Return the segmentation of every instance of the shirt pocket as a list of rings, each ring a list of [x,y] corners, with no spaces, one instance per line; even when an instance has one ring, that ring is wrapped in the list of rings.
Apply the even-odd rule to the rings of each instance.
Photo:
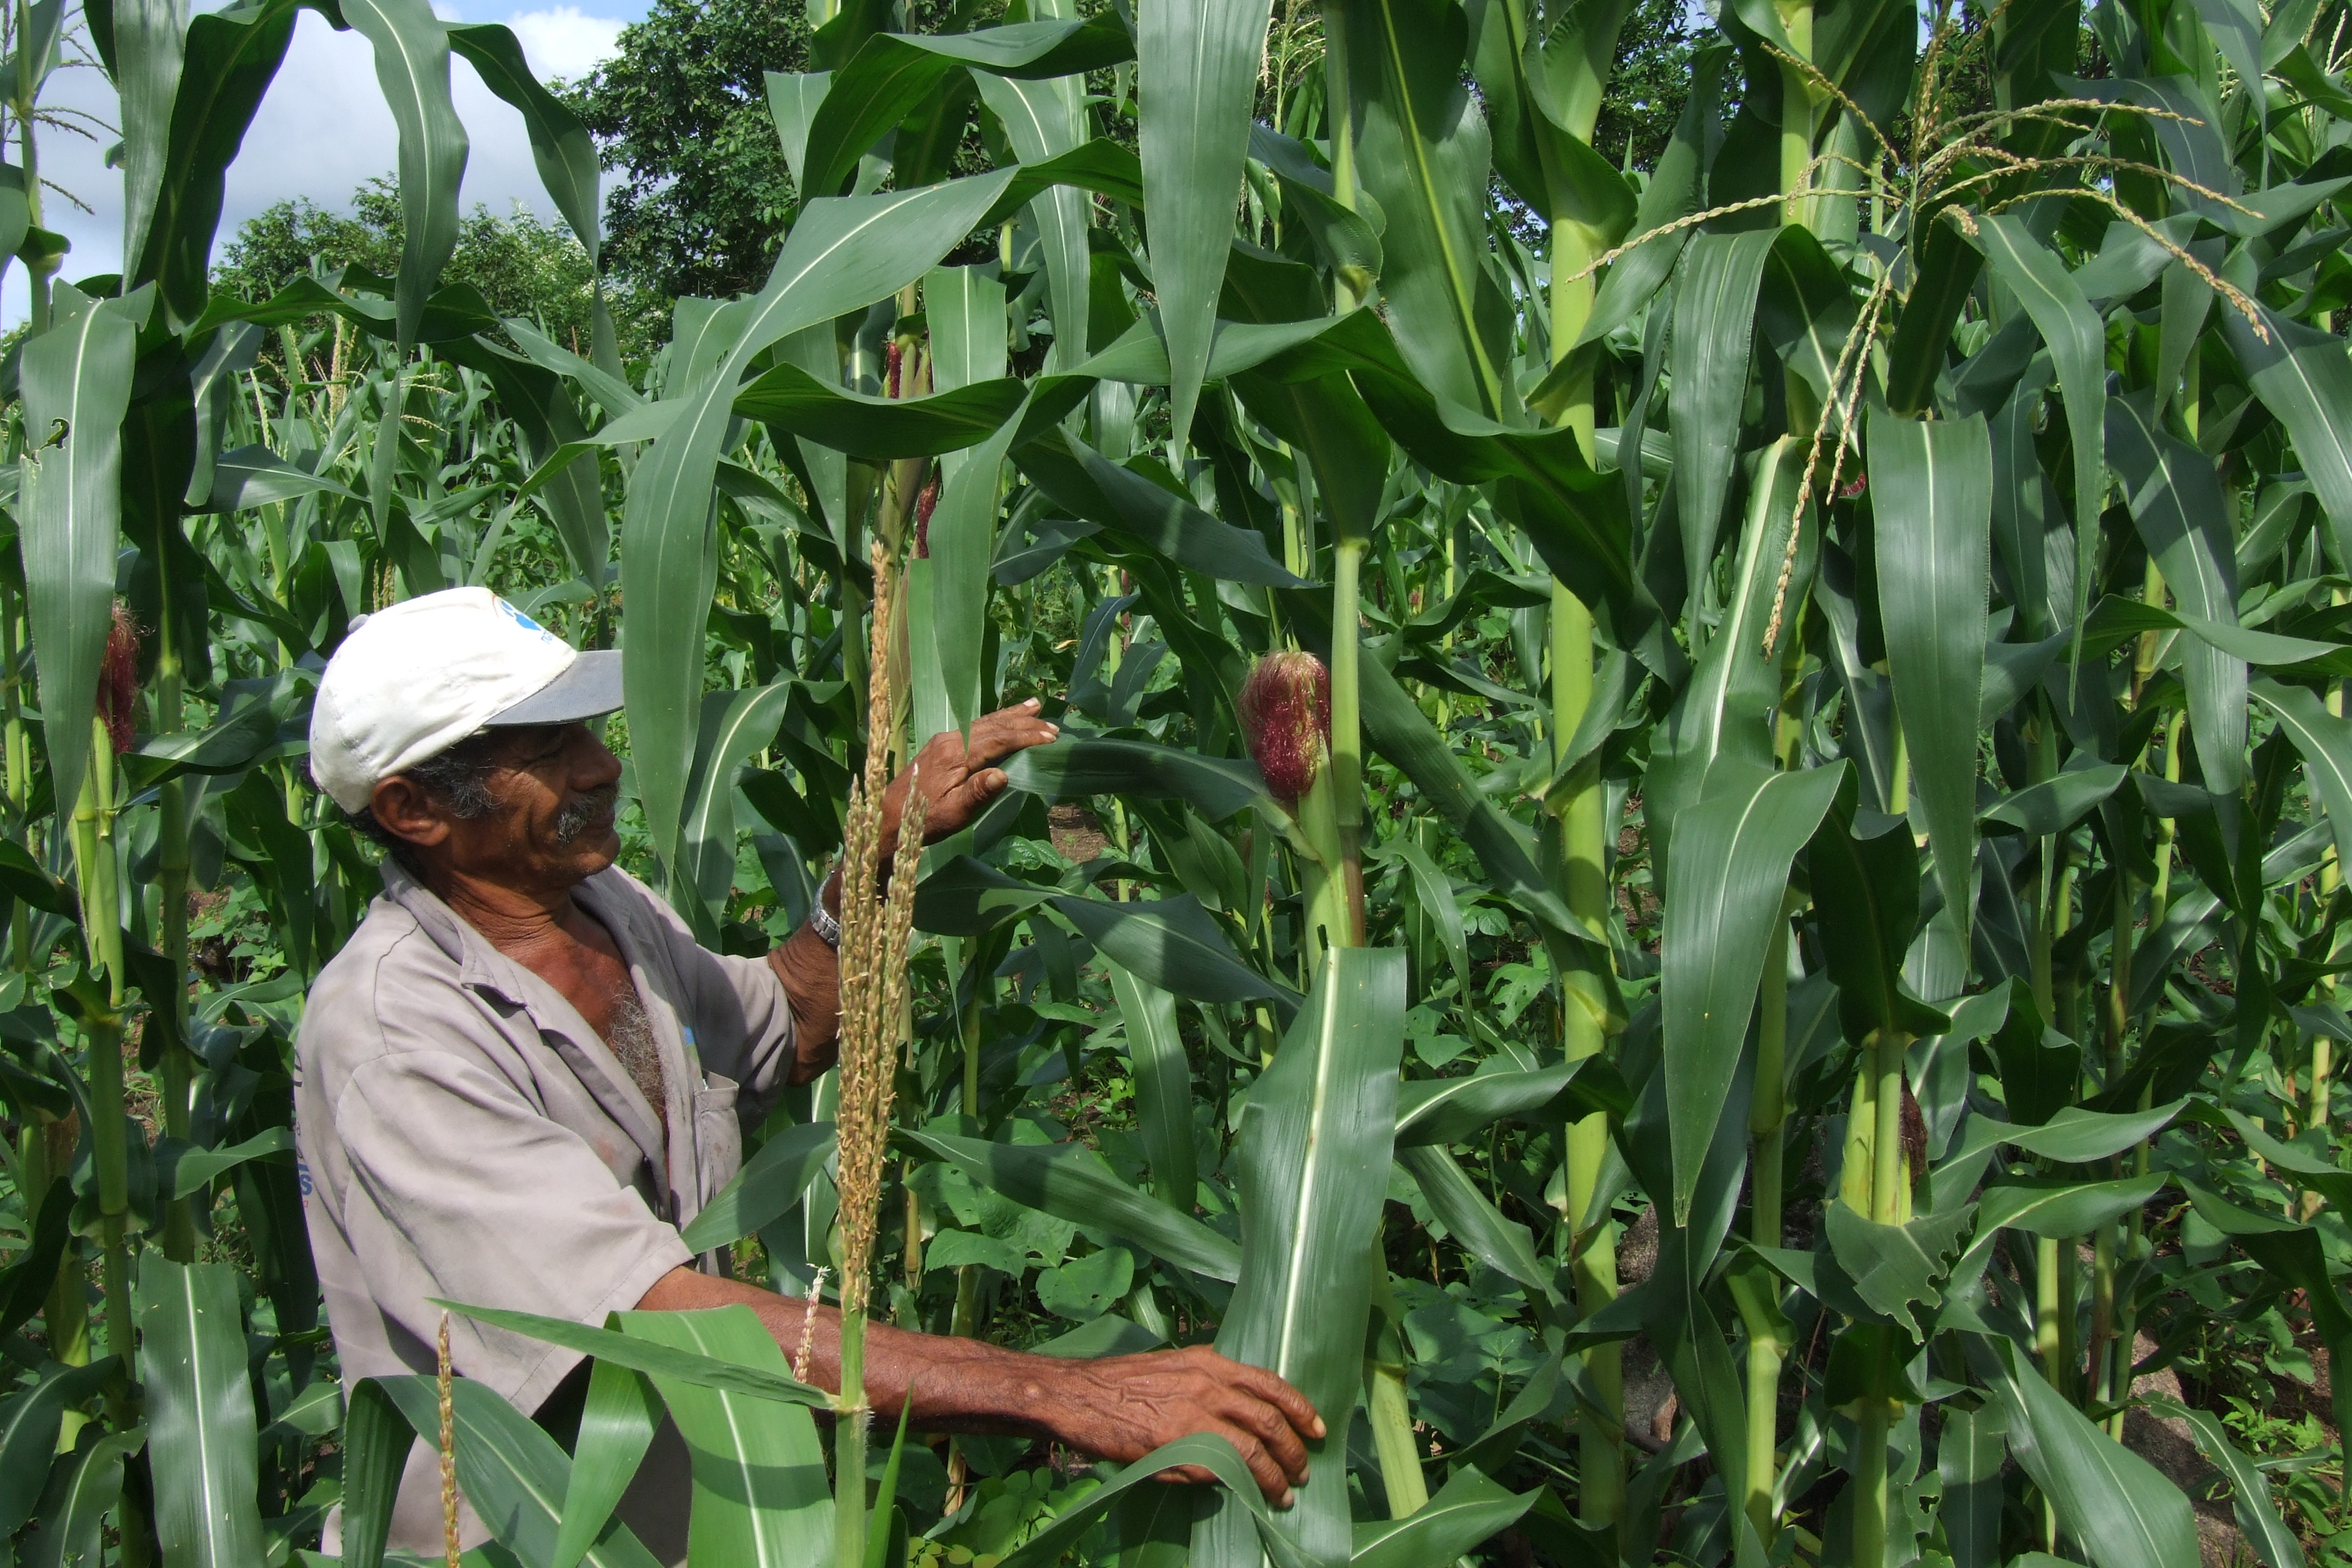
[[[739,1173],[741,1163],[741,1131],[736,1110],[740,1088],[736,1081],[717,1073],[705,1073],[704,1086],[694,1094],[694,1126],[698,1213]]]

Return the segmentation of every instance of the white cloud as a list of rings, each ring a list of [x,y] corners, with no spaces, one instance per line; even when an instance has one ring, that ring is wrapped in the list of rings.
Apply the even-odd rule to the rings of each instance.
[[[286,58],[228,174],[216,250],[244,221],[278,201],[302,196],[340,210],[366,179],[396,170],[398,134],[374,73],[372,49],[356,32],[335,32],[316,12],[304,9]],[[539,179],[521,115],[488,92],[467,63],[457,58],[452,65],[452,96],[471,143],[460,200],[468,210],[478,202],[502,215],[518,201],[545,217],[556,216]],[[95,142],[49,132],[42,139],[43,173],[91,205],[87,215],[51,194],[45,215],[48,225],[74,244],[61,276],[76,279],[121,268],[122,220],[120,172],[103,167],[107,135]],[[535,71],[544,79],[579,78],[613,52],[624,20],[591,15],[574,4],[507,16]],[[44,101],[84,110],[111,124],[119,121],[114,93],[99,72],[89,68],[55,77]],[[23,266],[12,263],[0,285],[0,324],[22,321],[28,305]]]
[[[521,13],[508,17],[507,23],[518,37],[533,69],[542,79],[577,81],[616,51],[619,34],[625,23],[621,18],[591,16],[575,5],[563,5],[542,10]]]

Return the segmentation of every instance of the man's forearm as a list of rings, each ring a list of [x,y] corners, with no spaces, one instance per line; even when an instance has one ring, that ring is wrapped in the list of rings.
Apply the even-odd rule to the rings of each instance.
[[[809,1083],[829,1068],[835,1058],[840,1020],[838,954],[806,921],[769,954],[769,962],[783,984],[794,1021],[795,1059],[788,1080],[794,1084]],[[828,913],[839,919],[839,879],[837,870],[820,887],[819,897]]]
[[[929,1431],[1054,1435],[1039,1415],[1047,1409],[1046,1394],[1034,1373],[1053,1364],[978,1341],[917,1334],[869,1321],[866,1331],[865,1380],[867,1401],[879,1417],[894,1420],[912,1399],[911,1425]],[[840,1314],[836,1309],[809,1304],[742,1283],[680,1269],[658,1283],[639,1304],[644,1310],[699,1310],[740,1303],[751,1306],[790,1360],[796,1359],[806,1336],[809,1381],[833,1393],[840,1389]],[[804,1319],[813,1312],[816,1321],[812,1332]]]
[[[1226,1361],[1206,1346],[1092,1361],[1065,1361],[1013,1352],[971,1340],[920,1335],[869,1323],[866,1346],[866,1395],[877,1416],[888,1421],[908,1409],[911,1423],[929,1430],[1021,1434],[1047,1437],[1088,1454],[1123,1463],[1140,1459],[1170,1441],[1194,1433],[1212,1433],[1232,1443],[1268,1499],[1284,1504],[1308,1469],[1304,1440],[1326,1436],[1324,1422],[1305,1398],[1271,1373]],[[839,1391],[840,1321],[838,1312],[681,1267],[658,1281],[638,1304],[646,1310],[697,1310],[740,1304],[751,1306],[788,1358],[796,1358],[806,1338],[809,1381]],[[1210,1482],[1210,1471],[1188,1465],[1171,1473],[1194,1482]]]

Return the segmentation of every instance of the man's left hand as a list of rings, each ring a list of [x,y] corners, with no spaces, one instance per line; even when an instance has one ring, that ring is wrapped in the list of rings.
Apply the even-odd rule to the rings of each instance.
[[[935,734],[918,752],[913,767],[900,773],[884,795],[882,852],[887,858],[897,843],[910,778],[921,791],[926,804],[922,832],[927,845],[948,837],[970,826],[1008,783],[1005,773],[994,764],[1025,748],[1052,742],[1058,735],[1058,726],[1040,717],[1040,701],[1034,699],[981,717],[971,724],[969,745],[956,730]]]

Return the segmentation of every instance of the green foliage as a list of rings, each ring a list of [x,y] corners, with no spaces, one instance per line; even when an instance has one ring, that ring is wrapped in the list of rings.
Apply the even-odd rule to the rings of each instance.
[[[769,1333],[744,1311],[568,1323],[454,1304],[595,1361],[566,1440],[464,1378],[454,1394],[459,1482],[518,1562],[646,1562],[612,1511],[666,1411],[692,1443],[697,1558],[820,1562],[832,1510],[872,1508],[869,1562],[1589,1564],[2184,1568],[2201,1544],[2179,1467],[2144,1457],[2151,1416],[2202,1452],[2264,1568],[2342,1558],[2347,1273],[2341,856],[2352,846],[2352,477],[2339,5],[2154,0],[1951,12],[1878,0],[1725,7],[1336,0],[1325,7],[658,8],[571,99],[622,179],[604,237],[457,210],[440,46],[500,61],[512,39],[396,5],[346,5],[404,92],[403,176],[336,214],[280,205],[213,252],[218,173],[282,52],[291,0],[180,20],[120,3],[105,40],[146,245],[130,287],[66,288],[40,242],[0,475],[0,1520],[20,1560],[292,1561],[340,1501],[350,1562],[373,1562],[404,1455],[439,1436],[430,1378],[339,1386],[290,1159],[292,1027],[377,886],[373,853],[301,777],[313,677],[359,613],[456,583],[484,583],[579,642],[625,648],[623,856],[713,948],[755,954],[794,931],[841,844],[843,796],[866,752],[1036,694],[1066,730],[923,874],[876,1311],[1064,1359],[1208,1343],[1288,1375],[1330,1420],[1295,1509],[1269,1510],[1222,1439],[1194,1435],[1120,1468],[998,1436],[894,1448],[870,1500]],[[824,1083],[784,1093],[688,1237],[793,1295],[834,1266],[833,1100]],[[865,733],[870,547],[900,560],[902,733]],[[587,221],[584,131],[508,72],[561,210]],[[1273,734],[1252,661],[1306,650],[1327,661],[1329,721]],[[0,225],[37,222],[39,184],[0,164]],[[90,722],[94,695],[130,706],[130,749]],[[143,646],[106,661],[118,595]],[[1150,1483],[1178,1463],[1219,1478],[1203,1491]],[[29,64],[7,112],[41,130]]]
[[[279,201],[245,222],[224,245],[214,275],[215,289],[259,303],[299,279],[350,268],[382,278],[397,272],[404,232],[395,186],[382,175],[354,190],[348,212],[335,212],[304,197]],[[503,218],[479,204],[463,219],[444,280],[477,288],[496,315],[531,321],[550,338],[586,358],[593,342],[593,292],[596,271],[577,240],[560,224],[547,222],[520,204]],[[625,296],[612,300],[623,358],[640,361],[659,342],[656,308]]]
[[[613,267],[653,294],[721,299],[759,289],[793,208],[796,191],[768,110],[765,73],[810,70],[810,25],[801,6],[751,0],[656,0],[645,17],[623,29],[614,56],[570,89],[570,100],[598,141],[606,167],[618,174],[606,196],[605,222]]]

